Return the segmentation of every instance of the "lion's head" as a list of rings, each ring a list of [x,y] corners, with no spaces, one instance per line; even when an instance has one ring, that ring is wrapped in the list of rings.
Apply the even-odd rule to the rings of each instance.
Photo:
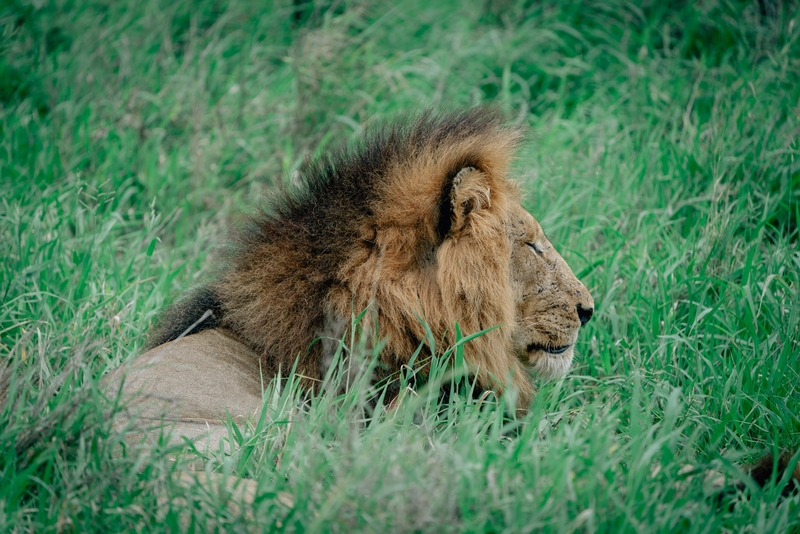
[[[509,163],[521,138],[521,129],[506,125],[494,110],[476,109],[449,115],[428,114],[373,130],[362,143],[306,165],[299,173],[306,179],[303,189],[277,197],[240,235],[239,245],[221,278],[167,314],[154,344],[170,340],[187,328],[223,327],[233,332],[261,356],[268,371],[285,373],[297,362],[297,370],[312,386],[324,376],[329,359],[321,339],[341,339],[355,310],[369,309],[385,346],[381,355],[383,371],[390,374],[403,367],[422,344],[435,351],[456,341],[456,324],[463,336],[491,329],[465,346],[464,359],[482,387],[502,391],[510,382],[519,391],[523,408],[533,395],[532,374],[547,378],[563,375],[570,366],[579,327],[592,316],[593,299],[546,238],[536,220],[522,207],[520,190],[507,175]],[[215,316],[199,326],[194,323],[211,308]]]
[[[570,268],[547,238],[535,218],[519,206],[508,224],[509,238],[512,243],[510,267],[516,314],[515,330],[512,336],[514,350],[517,356],[532,373],[543,378],[556,378],[566,373],[572,361],[579,329],[593,316],[594,302],[586,288],[575,276]]]

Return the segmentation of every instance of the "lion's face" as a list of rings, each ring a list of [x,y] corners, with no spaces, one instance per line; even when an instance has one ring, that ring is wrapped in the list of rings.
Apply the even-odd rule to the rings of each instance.
[[[508,236],[511,241],[511,258],[510,273],[516,311],[516,328],[511,337],[516,355],[528,370],[537,376],[546,379],[560,377],[568,371],[574,355],[574,347],[580,327],[591,318],[594,307],[593,299],[586,288],[576,277],[570,268],[546,237],[539,224],[532,215],[519,206],[512,210],[513,215],[507,223]]]

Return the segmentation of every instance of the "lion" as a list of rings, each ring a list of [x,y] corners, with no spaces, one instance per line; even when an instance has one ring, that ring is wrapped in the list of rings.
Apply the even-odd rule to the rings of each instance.
[[[385,345],[380,353],[379,376],[390,377],[397,373],[426,338],[425,322],[438,343],[455,344],[457,327],[463,336],[493,328],[464,346],[464,361],[480,388],[501,393],[512,386],[517,392],[517,407],[524,413],[534,394],[533,377],[551,379],[565,375],[573,360],[579,329],[593,316],[593,297],[549,241],[535,218],[523,208],[520,189],[509,176],[509,166],[523,136],[522,129],[505,123],[501,113],[488,107],[446,114],[429,112],[372,129],[356,146],[345,147],[301,168],[303,186],[275,196],[239,233],[233,252],[219,277],[166,310],[148,341],[151,348],[208,330],[222,329],[257,354],[266,376],[284,375],[295,366],[305,386],[313,390],[323,380],[332,355],[320,339],[341,339],[354,311],[367,310]]]
[[[217,278],[193,291],[164,312],[150,334],[146,352],[113,376],[117,384],[126,372],[125,390],[146,394],[137,398],[144,408],[138,421],[169,420],[174,424],[173,435],[207,439],[212,445],[228,434],[223,421],[227,413],[239,424],[261,412],[264,381],[294,371],[308,390],[318,390],[330,364],[333,348],[323,340],[338,340],[348,333],[353,313],[366,309],[383,345],[377,379],[393,377],[423,347],[430,335],[447,345],[455,344],[457,336],[485,332],[464,345],[463,359],[479,387],[499,393],[515,389],[517,414],[525,413],[533,398],[535,380],[560,378],[570,369],[580,328],[593,317],[593,297],[549,241],[535,218],[523,208],[520,188],[509,175],[509,166],[523,137],[523,129],[507,124],[497,109],[477,108],[449,114],[428,112],[371,129],[356,146],[342,148],[300,169],[302,186],[274,195],[262,210],[247,220]],[[772,457],[743,468],[761,486],[772,473]],[[790,455],[778,458],[778,473],[792,468]],[[794,467],[794,478],[800,481],[800,467]],[[146,403],[155,397],[161,404]]]

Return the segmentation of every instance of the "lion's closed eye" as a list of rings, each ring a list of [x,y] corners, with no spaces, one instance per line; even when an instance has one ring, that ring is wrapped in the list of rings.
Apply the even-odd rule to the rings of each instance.
[[[532,243],[530,242],[525,244],[535,252],[535,253],[540,254],[544,253],[541,247],[541,246],[536,243]]]

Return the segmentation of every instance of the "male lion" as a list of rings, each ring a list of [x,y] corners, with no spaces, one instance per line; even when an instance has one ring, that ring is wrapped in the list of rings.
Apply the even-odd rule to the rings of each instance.
[[[501,392],[510,385],[518,391],[517,410],[524,413],[534,392],[532,377],[554,378],[565,374],[571,364],[579,329],[593,316],[593,298],[547,239],[537,221],[521,206],[519,190],[506,171],[522,136],[521,129],[507,125],[495,110],[481,108],[448,115],[427,114],[374,129],[357,147],[344,148],[301,170],[304,186],[274,198],[262,212],[251,219],[219,277],[166,310],[150,337],[150,350],[135,359],[124,387],[176,405],[146,406],[141,419],[174,419],[176,436],[209,437],[212,444],[227,434],[221,420],[227,411],[238,421],[260,411],[262,404],[262,376],[286,375],[293,367],[312,390],[322,381],[330,360],[321,339],[342,337],[353,313],[370,308],[385,345],[379,357],[384,378],[399,370],[427,337],[423,318],[437,342],[455,343],[457,323],[464,336],[498,326],[464,345],[464,360],[482,388]],[[745,468],[761,486],[768,482],[774,468],[772,456]],[[792,466],[791,455],[781,454],[777,461],[778,473],[794,468],[794,477],[800,480],[800,467]]]
[[[150,338],[150,348],[209,329],[221,329],[256,353],[267,376],[285,375],[297,362],[297,373],[311,389],[323,379],[330,359],[320,338],[341,338],[353,312],[370,308],[385,344],[380,356],[381,375],[388,376],[402,368],[426,336],[425,320],[438,343],[454,344],[456,323],[464,336],[498,326],[466,344],[463,358],[480,387],[500,392],[510,385],[518,391],[518,409],[525,411],[533,395],[532,375],[547,378],[561,377],[570,367],[579,328],[593,316],[594,300],[544,234],[538,222],[521,205],[519,188],[508,178],[508,166],[521,139],[521,129],[505,124],[497,111],[481,108],[446,115],[430,113],[374,129],[355,147],[343,148],[301,169],[304,186],[274,198],[262,212],[251,218],[220,277],[167,310]]]

